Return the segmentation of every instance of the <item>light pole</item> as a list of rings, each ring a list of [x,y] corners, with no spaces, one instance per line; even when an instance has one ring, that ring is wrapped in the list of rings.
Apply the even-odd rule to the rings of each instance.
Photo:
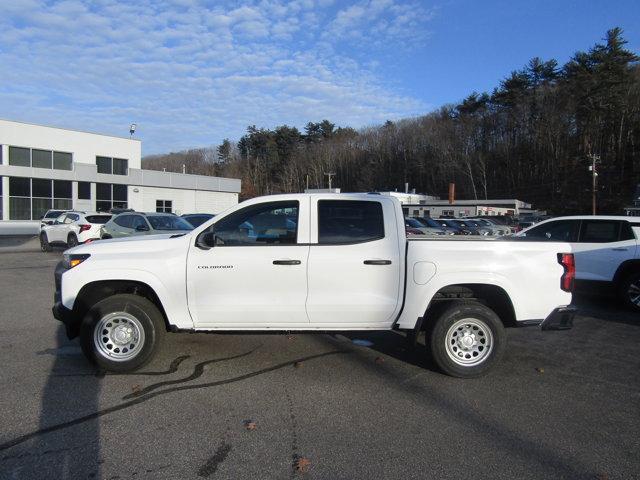
[[[324,173],[328,178],[329,191],[332,187],[332,177],[336,175],[336,173],[332,172],[330,173]]]
[[[597,206],[597,175],[598,177],[597,168],[597,164],[600,163],[600,156],[595,154],[590,154],[589,157],[591,160],[591,164],[588,169],[592,174],[592,214],[596,216]]]

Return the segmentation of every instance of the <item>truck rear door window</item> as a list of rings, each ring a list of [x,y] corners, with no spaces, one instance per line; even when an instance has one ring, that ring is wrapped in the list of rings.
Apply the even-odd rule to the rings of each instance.
[[[384,238],[384,220],[381,202],[371,201],[331,200],[319,200],[318,205],[318,244],[334,244],[359,243],[377,240]]]
[[[620,226],[620,222],[616,221],[584,220],[582,225],[580,242],[589,243],[606,243],[618,241],[618,238]]]
[[[560,220],[542,224],[526,232],[526,238],[535,238],[545,240],[571,242],[576,242],[578,239],[578,234],[580,227],[580,220]]]

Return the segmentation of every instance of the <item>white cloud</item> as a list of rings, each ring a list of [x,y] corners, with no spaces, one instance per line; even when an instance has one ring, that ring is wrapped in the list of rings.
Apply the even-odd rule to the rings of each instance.
[[[392,0],[360,2],[347,6],[327,0],[302,0],[291,2],[275,0],[249,1],[227,7],[216,1],[213,8],[185,0],[173,0],[161,4],[152,0],[124,3],[113,0],[79,1],[16,0],[0,3],[0,99],[4,117],[124,135],[130,122],[137,121],[145,153],[174,150],[218,142],[225,137],[238,138],[250,123],[269,127],[284,124],[303,126],[307,121],[327,118],[341,125],[359,126],[420,112],[426,107],[408,95],[397,92],[377,76],[381,63],[370,49],[365,56],[342,49],[336,54],[338,42],[374,33],[387,47],[407,40],[405,29],[425,29],[414,5]]]

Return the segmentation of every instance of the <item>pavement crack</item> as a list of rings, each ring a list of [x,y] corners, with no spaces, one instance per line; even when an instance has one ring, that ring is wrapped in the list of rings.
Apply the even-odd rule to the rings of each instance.
[[[194,380],[202,376],[204,372],[204,367],[207,365],[225,361],[233,360],[247,356],[255,352],[260,346],[246,352],[238,355],[222,358],[209,360],[201,362],[195,365],[193,372],[185,378],[165,381],[153,384],[130,394],[126,395],[121,399],[128,400],[132,398],[143,396],[149,392],[168,385],[172,385],[184,383]]]

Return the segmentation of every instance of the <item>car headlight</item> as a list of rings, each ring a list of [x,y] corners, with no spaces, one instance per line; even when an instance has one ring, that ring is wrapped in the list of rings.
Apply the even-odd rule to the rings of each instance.
[[[90,257],[90,254],[64,254],[64,259],[63,259],[65,267],[69,269],[76,267]]]

